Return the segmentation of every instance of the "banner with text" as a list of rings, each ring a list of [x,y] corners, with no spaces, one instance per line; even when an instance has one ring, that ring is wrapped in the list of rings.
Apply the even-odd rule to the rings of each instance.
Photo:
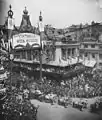
[[[16,49],[20,47],[26,47],[27,45],[28,44],[33,47],[39,47],[40,45],[40,36],[32,33],[19,33],[21,34],[14,35],[13,38],[12,45],[13,49]]]

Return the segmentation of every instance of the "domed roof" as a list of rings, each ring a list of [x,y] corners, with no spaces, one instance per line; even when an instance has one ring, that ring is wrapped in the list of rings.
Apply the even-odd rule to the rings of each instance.
[[[23,9],[23,12],[26,16],[28,13],[28,9],[27,11],[26,6],[24,11]]]

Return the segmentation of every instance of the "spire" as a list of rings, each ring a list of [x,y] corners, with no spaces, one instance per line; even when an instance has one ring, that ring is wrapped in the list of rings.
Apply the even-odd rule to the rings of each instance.
[[[10,10],[8,12],[8,17],[12,18],[13,16],[13,11],[11,10],[12,6],[10,4],[9,6]]]
[[[27,11],[26,6],[24,12],[23,10],[24,15],[28,15],[28,9]]]
[[[9,7],[11,11],[11,9],[12,7],[10,3]]]
[[[42,12],[40,10],[39,22],[39,30],[40,32],[44,31],[44,27],[43,22]]]
[[[40,11],[39,21],[42,21],[43,20],[42,16],[42,12]]]

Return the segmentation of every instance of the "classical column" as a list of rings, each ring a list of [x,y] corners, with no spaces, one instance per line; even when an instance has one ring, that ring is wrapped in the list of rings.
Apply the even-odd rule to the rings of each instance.
[[[75,57],[79,56],[78,55],[78,52],[76,47],[75,49]]]
[[[70,49],[68,47],[67,55],[68,53],[67,57],[68,56],[69,59],[70,53]]]
[[[25,51],[26,57],[26,61],[28,59],[27,52],[28,51]]]
[[[72,53],[73,51],[73,55],[75,58],[76,53],[75,55],[76,51],[76,49],[74,47],[73,49]]]
[[[20,51],[20,61],[22,58],[22,51]]]
[[[34,58],[33,57],[33,50],[31,50],[31,60],[32,62]]]
[[[60,47],[56,47],[55,54],[55,61],[59,61],[59,57],[60,59],[62,57],[61,52],[61,48]]]
[[[68,49],[66,47],[66,55],[65,59],[67,60],[68,56]]]
[[[72,58],[72,49],[70,47],[70,55]]]
[[[96,60],[97,68],[99,65],[99,59],[100,61],[99,57],[99,53],[97,53],[96,56]]]
[[[88,53],[88,60],[91,60],[91,53]]]
[[[55,61],[55,50],[54,48],[53,55],[53,61]]]

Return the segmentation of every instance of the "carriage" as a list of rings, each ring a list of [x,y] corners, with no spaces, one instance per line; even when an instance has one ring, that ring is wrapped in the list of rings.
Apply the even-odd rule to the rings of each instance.
[[[74,108],[78,108],[81,112],[83,108],[87,108],[87,103],[88,105],[87,100],[75,100],[77,101],[73,101],[72,105]]]

